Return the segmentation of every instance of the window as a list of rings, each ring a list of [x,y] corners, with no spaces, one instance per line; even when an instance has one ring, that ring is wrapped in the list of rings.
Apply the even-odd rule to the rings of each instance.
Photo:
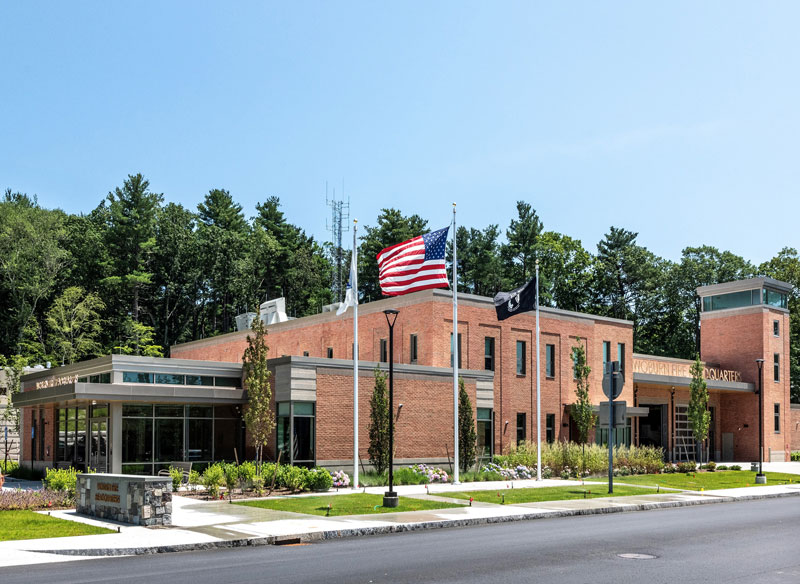
[[[380,362],[384,362],[384,363],[388,362],[388,344],[387,339],[380,339],[379,358]]]
[[[611,360],[611,343],[608,341],[603,341],[603,366],[602,370],[605,374],[608,370],[608,364]]]
[[[411,334],[409,338],[409,346],[410,364],[416,364],[418,360],[418,338],[416,334]]]
[[[303,354],[304,357],[309,357],[309,353],[308,351],[304,351]]]
[[[774,433],[780,433],[780,404],[775,402],[774,407]]]
[[[774,381],[779,383],[780,379],[780,356],[777,352],[774,355]]]
[[[484,343],[485,349],[485,357],[484,370],[495,371],[495,337],[485,337]]]
[[[278,404],[277,410],[277,447],[282,453],[282,459],[290,464],[313,465],[315,460],[315,402],[283,402]]]
[[[516,418],[516,424],[517,444],[523,443],[526,439],[526,413],[517,413]]]
[[[493,412],[491,408],[477,408],[477,454],[479,458],[490,458],[493,454]]]
[[[236,377],[214,377],[214,385],[218,387],[228,387],[237,388],[241,387],[241,379]]]
[[[551,344],[546,344],[546,365],[545,369],[546,377],[551,378],[555,378],[555,345]]]
[[[516,371],[517,375],[526,375],[526,341],[516,341]]]
[[[780,336],[780,330],[779,321],[774,319],[773,324],[773,334],[776,338]]]
[[[549,444],[555,442],[555,414],[546,414],[546,440]]]
[[[624,377],[625,371],[625,343],[618,343],[617,359],[620,367],[620,371]]]
[[[763,303],[767,305],[774,306],[782,308],[788,308],[787,295],[770,289],[763,289]]]
[[[577,378],[577,370],[578,360],[577,355],[573,352],[572,351],[573,369],[573,379],[576,380]],[[580,341],[580,338],[575,340]]]
[[[462,368],[462,336],[459,332],[457,338],[458,345],[457,349],[458,353],[458,369]],[[453,367],[453,336],[451,332],[450,338],[451,342],[450,361],[450,367]]]
[[[333,357],[333,349],[332,347],[328,347],[327,350],[327,357],[328,359],[332,359]]]
[[[185,385],[184,375],[169,374],[160,373],[155,375],[155,383],[160,384]]]
[[[213,377],[209,376],[193,375],[186,375],[186,385],[213,386]]]
[[[102,383],[106,384],[111,383],[111,376],[110,372],[106,372],[108,373],[103,373],[96,375],[89,376],[88,380],[84,377],[82,382],[87,383],[85,382],[97,384],[98,383]]]
[[[153,383],[153,373],[137,372],[123,372],[123,383],[136,383],[149,384]]]

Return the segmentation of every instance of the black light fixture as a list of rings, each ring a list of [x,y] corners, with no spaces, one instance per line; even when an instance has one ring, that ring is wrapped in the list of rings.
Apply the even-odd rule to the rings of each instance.
[[[764,359],[758,358],[756,362],[759,374],[758,400],[759,410],[758,419],[759,447],[758,472],[756,476],[756,484],[766,484],[766,478],[763,473],[763,427],[763,369]]]
[[[399,500],[397,493],[393,489],[393,433],[394,419],[393,396],[393,330],[399,311],[394,309],[388,309],[383,311],[386,317],[387,323],[389,327],[389,428],[389,455],[388,478],[388,489],[383,498],[383,506],[394,508],[398,506]]]

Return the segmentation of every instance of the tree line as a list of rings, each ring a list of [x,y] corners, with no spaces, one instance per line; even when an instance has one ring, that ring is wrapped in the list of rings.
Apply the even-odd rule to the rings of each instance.
[[[111,352],[150,355],[167,354],[170,345],[234,331],[236,314],[256,310],[263,300],[284,296],[290,317],[318,313],[324,305],[344,298],[334,275],[348,255],[328,242],[319,242],[285,217],[278,197],[271,196],[256,205],[256,214],[249,218],[227,189],[211,189],[194,211],[152,192],[149,182],[140,173],[128,177],[86,215],[42,208],[34,197],[7,190],[0,201],[0,356],[20,355],[28,362],[68,363]],[[678,261],[663,259],[638,243],[638,234],[613,225],[592,251],[568,235],[548,230],[530,203],[519,201],[508,226],[458,227],[458,292],[489,296],[518,287],[531,278],[539,260],[541,305],[632,320],[634,328],[634,352],[693,359],[699,350],[700,301],[696,287],[762,275],[785,281],[795,286],[788,303],[791,316],[791,380],[793,401],[800,401],[800,256],[795,248],[786,247],[759,266],[736,254],[705,245],[684,248]],[[427,221],[416,214],[406,215],[399,209],[384,208],[373,224],[365,227],[359,243],[359,292],[363,302],[380,298],[376,254],[385,247],[430,231]]]

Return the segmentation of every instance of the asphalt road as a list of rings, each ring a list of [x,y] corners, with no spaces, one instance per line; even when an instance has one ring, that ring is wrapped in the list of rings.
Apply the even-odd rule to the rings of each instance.
[[[234,549],[84,561],[9,568],[0,572],[2,584],[24,582],[125,582],[151,584],[266,582],[287,583],[357,583],[414,582],[505,583],[530,582],[642,584],[710,582],[785,583],[800,582],[800,499],[786,498],[608,515],[565,518],[337,540],[307,545]],[[625,559],[618,554],[645,554],[654,559]]]

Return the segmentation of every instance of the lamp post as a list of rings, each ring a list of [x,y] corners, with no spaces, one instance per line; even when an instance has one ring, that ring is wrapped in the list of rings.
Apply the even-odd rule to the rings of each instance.
[[[398,506],[399,502],[398,495],[393,489],[393,422],[394,418],[393,397],[393,328],[399,311],[394,309],[388,309],[383,311],[386,317],[387,323],[389,327],[389,451],[388,484],[389,489],[385,494],[383,498],[383,506],[394,508]]]
[[[766,484],[766,478],[763,472],[763,417],[763,369],[764,359],[756,359],[756,363],[758,368],[759,378],[758,396],[759,414],[758,413],[759,419],[758,429],[759,435],[759,459],[758,472],[756,476],[756,484]]]

